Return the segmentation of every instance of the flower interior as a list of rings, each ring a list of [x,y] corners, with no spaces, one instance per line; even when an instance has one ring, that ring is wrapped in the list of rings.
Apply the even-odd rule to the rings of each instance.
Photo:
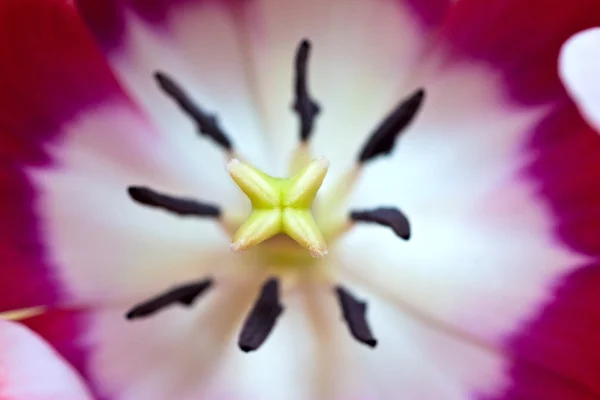
[[[181,111],[194,121],[200,134],[210,138],[230,157],[226,167],[234,181],[247,196],[252,206],[250,215],[242,219],[234,210],[224,210],[221,206],[162,192],[157,188],[131,186],[127,189],[132,200],[143,206],[154,207],[184,217],[210,218],[219,223],[231,238],[231,251],[240,252],[239,257],[250,257],[264,267],[266,277],[259,294],[245,320],[238,339],[239,348],[245,352],[257,350],[266,340],[285,309],[280,300],[282,287],[293,278],[293,269],[313,269],[313,277],[329,287],[337,298],[341,314],[352,337],[367,346],[376,347],[377,341],[368,323],[366,303],[353,295],[351,291],[337,282],[334,265],[335,260],[327,256],[329,247],[334,247],[340,237],[361,223],[377,224],[391,229],[402,240],[410,240],[411,230],[408,217],[398,208],[383,206],[371,209],[345,210],[346,202],[364,167],[373,159],[392,153],[398,136],[409,126],[421,108],[425,95],[424,90],[420,89],[401,101],[375,128],[357,155],[355,166],[347,172],[325,193],[318,192],[326,176],[329,163],[323,157],[313,158],[310,143],[321,107],[309,93],[308,82],[308,67],[311,45],[308,40],[302,40],[296,52],[293,111],[299,116],[299,144],[289,162],[289,178],[273,177],[242,161],[226,132],[220,127],[218,119],[193,101],[183,88],[167,72],[156,72],[155,78],[162,91],[180,106]],[[125,316],[130,320],[148,317],[174,304],[193,306],[197,299],[219,288],[212,276],[204,276],[195,281],[172,288],[148,300],[134,306]]]

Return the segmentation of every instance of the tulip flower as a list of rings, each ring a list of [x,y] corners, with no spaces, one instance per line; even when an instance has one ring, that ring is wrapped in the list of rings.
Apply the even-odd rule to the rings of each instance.
[[[584,400],[600,398],[600,218],[600,138],[582,115],[576,91],[563,87],[558,70],[560,47],[575,34],[600,23],[600,3],[591,0],[277,0],[0,0],[0,158],[1,311],[31,328],[55,348],[83,377],[96,398],[126,400],[251,399],[272,400],[464,400]]]

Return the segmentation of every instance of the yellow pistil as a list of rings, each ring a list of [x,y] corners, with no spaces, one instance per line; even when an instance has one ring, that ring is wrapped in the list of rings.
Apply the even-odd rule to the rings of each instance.
[[[311,212],[312,204],[328,170],[329,162],[323,158],[319,158],[309,163],[290,179],[274,178],[251,166],[234,159],[228,163],[227,169],[233,179],[240,188],[248,197],[252,204],[252,213],[233,236],[231,248],[235,251],[241,251],[258,244],[280,233],[286,234],[311,253],[313,257],[318,258],[327,254],[327,244]]]

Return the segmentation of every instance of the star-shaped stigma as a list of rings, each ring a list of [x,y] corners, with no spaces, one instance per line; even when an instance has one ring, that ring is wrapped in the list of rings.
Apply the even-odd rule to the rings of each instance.
[[[312,214],[311,209],[312,204],[328,170],[329,162],[323,158],[318,158],[309,163],[290,179],[272,177],[255,168],[236,159],[231,160],[227,165],[228,172],[239,187],[248,197],[252,204],[252,211],[249,217],[241,226],[233,236],[231,248],[235,251],[241,251],[258,244],[280,233],[286,234],[311,253],[313,257],[318,258],[327,254],[327,244]]]

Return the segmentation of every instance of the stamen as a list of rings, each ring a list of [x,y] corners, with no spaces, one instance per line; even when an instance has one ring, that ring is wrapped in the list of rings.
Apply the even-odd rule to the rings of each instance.
[[[328,190],[316,205],[315,214],[320,221],[329,221],[325,224],[329,224],[331,219],[337,219],[338,217],[337,211],[344,207],[357,182],[360,180],[363,170],[360,165],[356,165],[348,170],[334,182],[333,187]]]
[[[189,307],[194,303],[195,299],[207,291],[213,284],[212,279],[205,279],[200,281],[176,287],[156,297],[135,306],[126,314],[126,318],[130,320],[149,316],[166,307],[172,305],[170,304],[178,303]]]
[[[0,314],[0,319],[18,321],[23,320],[37,316],[42,314],[46,312],[46,307],[40,306],[35,307],[31,307],[2,312]]]
[[[374,223],[391,228],[397,236],[408,241],[411,235],[410,224],[408,219],[398,208],[376,208],[378,209],[371,210],[351,211],[350,217],[353,221],[360,222]]]
[[[373,336],[367,321],[366,318],[366,303],[358,300],[350,294],[347,290],[340,286],[336,287],[336,292],[339,304],[342,310],[343,317],[347,325],[352,336],[358,341],[371,347],[375,347],[377,345],[377,341]]]
[[[397,136],[404,131],[413,120],[420,109],[424,99],[425,93],[424,89],[419,89],[409,97],[401,102],[381,123],[372,134],[360,153],[359,158],[359,163],[364,163],[373,159],[378,156],[388,154],[393,150]]]
[[[313,100],[308,92],[308,85],[307,81],[308,71],[308,61],[310,53],[311,44],[308,40],[304,39],[300,44],[297,50],[295,64],[295,100],[293,108],[298,114],[300,122],[300,138],[303,143],[309,140],[313,130],[315,118],[320,111],[319,105]]]
[[[294,175],[300,171],[312,158],[312,152],[309,142],[300,142],[293,152],[290,159],[289,167],[289,174]]]
[[[279,283],[276,278],[272,278],[265,283],[262,288],[258,299],[246,319],[239,337],[238,344],[241,350],[245,352],[253,351],[259,348],[265,341],[273,329],[279,316],[280,316],[284,309],[279,300]]]
[[[133,200],[139,203],[147,206],[161,208],[182,216],[195,216],[219,218],[221,214],[220,208],[214,205],[200,202],[192,199],[180,198],[159,193],[149,188],[132,186],[128,188],[128,193]]]
[[[230,140],[224,132],[219,126],[217,118],[213,115],[204,112],[176,82],[166,74],[162,72],[156,72],[155,77],[162,90],[176,102],[184,112],[192,118],[196,123],[200,134],[205,135],[209,137],[220,146],[228,152],[232,153],[233,146]]]

